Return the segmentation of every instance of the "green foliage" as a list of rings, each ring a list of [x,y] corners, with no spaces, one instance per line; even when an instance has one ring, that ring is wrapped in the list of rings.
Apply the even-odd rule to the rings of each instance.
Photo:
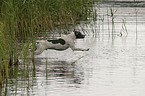
[[[2,1],[1,2],[1,16],[2,20],[7,23],[5,23],[7,27],[9,27],[8,33],[12,33],[10,34],[13,35],[15,34],[15,37],[19,39],[23,39],[25,37],[29,36],[33,36],[33,32],[34,30],[39,32],[43,30],[43,31],[48,30],[54,29],[56,26],[60,26],[65,25],[63,26],[68,27],[68,23],[76,24],[75,23],[75,21],[78,19],[86,19],[89,14],[89,10],[90,10],[89,6],[92,4],[92,0],[4,0]],[[23,35],[23,38],[20,38],[22,37]]]

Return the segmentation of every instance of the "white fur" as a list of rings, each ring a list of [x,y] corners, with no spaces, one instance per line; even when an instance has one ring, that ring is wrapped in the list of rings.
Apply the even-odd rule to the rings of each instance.
[[[75,35],[73,31],[72,33],[61,37],[64,41],[65,39],[65,44],[63,45],[59,43],[55,44],[52,44],[52,42],[48,42],[47,40],[41,40],[35,41],[40,43],[36,44],[37,48],[37,50],[33,53],[36,55],[37,55],[41,54],[44,50],[48,49],[61,50],[65,50],[69,48],[69,47],[74,51],[88,51],[89,49],[76,48],[75,45],[76,36]]]

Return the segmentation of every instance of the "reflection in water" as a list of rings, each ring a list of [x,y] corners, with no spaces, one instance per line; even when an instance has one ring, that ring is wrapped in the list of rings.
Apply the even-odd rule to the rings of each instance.
[[[82,68],[77,68],[77,66],[75,63],[64,61],[50,61],[46,63],[47,62],[43,62],[43,61],[48,59],[38,59],[36,58],[34,62],[35,64],[34,66],[31,62],[32,65],[29,65],[30,67],[26,69],[22,66],[20,65],[18,69],[18,67],[10,68],[9,71],[9,85],[5,84],[3,90],[2,88],[3,93],[4,91],[6,92],[1,94],[4,95],[8,96],[11,94],[15,95],[19,95],[23,94],[28,95],[31,93],[31,90],[39,90],[39,87],[53,87],[55,86],[59,88],[60,87],[74,87],[79,88],[80,86],[81,83],[82,85],[84,78],[84,74],[83,70],[80,69]],[[37,92],[35,93],[34,91],[35,95]],[[25,93],[20,93],[23,92]],[[32,92],[33,94],[33,91]]]
[[[77,67],[76,65],[66,61],[54,61],[48,62],[47,66],[45,66],[46,67],[45,69],[44,67],[44,65],[39,65],[44,63],[41,63],[40,59],[36,59],[34,63],[37,65],[38,64],[39,68],[35,68],[40,72],[41,72],[45,71],[43,70],[46,69],[45,72],[46,70],[46,80],[56,80],[57,78],[57,82],[67,82],[69,84],[81,84],[81,83],[83,79],[83,73],[80,69],[79,71],[79,68],[75,68]],[[38,61],[39,63],[37,63]]]

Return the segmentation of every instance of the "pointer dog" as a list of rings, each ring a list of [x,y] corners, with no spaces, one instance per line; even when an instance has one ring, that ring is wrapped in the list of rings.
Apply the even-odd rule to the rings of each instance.
[[[44,50],[51,49],[62,51],[67,49],[70,48],[74,51],[87,51],[90,49],[76,48],[75,45],[75,40],[78,39],[82,39],[86,36],[82,34],[78,31],[73,31],[72,33],[61,37],[55,40],[40,40],[36,41],[36,47],[34,53],[36,55],[37,55],[41,54]]]

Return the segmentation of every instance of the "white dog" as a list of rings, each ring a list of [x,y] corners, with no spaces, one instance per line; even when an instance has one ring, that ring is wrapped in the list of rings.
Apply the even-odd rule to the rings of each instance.
[[[36,49],[35,47],[36,50],[34,52],[35,55],[37,55],[41,54],[44,50],[51,49],[62,51],[67,49],[70,48],[74,51],[87,51],[90,49],[76,48],[75,45],[75,40],[77,39],[81,39],[85,37],[85,35],[83,35],[78,31],[73,31],[72,33],[61,37],[55,40],[40,40],[36,41]]]

